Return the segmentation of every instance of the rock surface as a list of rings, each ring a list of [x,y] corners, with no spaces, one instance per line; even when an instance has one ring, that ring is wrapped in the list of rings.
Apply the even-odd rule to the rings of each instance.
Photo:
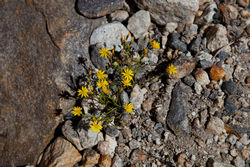
[[[134,37],[137,39],[142,36],[143,36],[145,32],[146,33],[151,23],[150,17],[150,13],[149,12],[144,10],[141,10],[137,12],[128,20],[128,24],[127,27],[129,31],[133,33]]]
[[[225,131],[224,127],[224,123],[221,119],[217,117],[213,117],[213,119],[212,117],[208,123],[207,128],[208,132],[209,131],[216,135],[218,135],[222,133],[224,132],[222,131]]]
[[[97,43],[105,43],[104,46],[106,43],[106,48],[113,49],[114,47],[116,51],[120,51],[121,49],[121,35],[126,36],[124,35],[128,35],[129,32],[124,25],[118,22],[115,22],[111,23],[105,24],[101,26],[94,30],[90,38],[90,45],[93,45]],[[129,36],[128,41],[130,38]]]
[[[144,98],[144,94],[148,91],[144,88],[142,89],[140,89],[139,85],[135,85],[132,92],[131,93],[130,101],[133,105],[134,109],[136,110],[140,108],[141,108],[142,103],[143,103]]]
[[[88,18],[95,18],[99,17],[104,16],[111,13],[116,10],[124,8],[123,7],[124,0],[90,0],[92,1],[86,0],[78,0],[77,3],[76,7],[79,12],[84,16]]]
[[[169,1],[153,0],[155,1],[147,0],[135,0],[136,4],[137,3],[139,8],[142,9],[148,10],[151,14],[152,19],[157,22],[157,24],[161,25],[165,25],[166,23],[173,22],[191,23],[193,22],[195,14],[199,7],[199,1],[197,0],[173,0]]]
[[[69,166],[73,166],[82,159],[82,157],[80,153],[78,151],[72,144],[63,138],[62,137],[58,137],[46,150],[43,156],[39,165],[39,167],[54,167]]]
[[[188,110],[186,102],[185,93],[185,85],[181,83],[177,83],[174,88],[172,93],[172,97],[170,105],[169,112],[167,116],[167,123],[169,127],[173,130],[176,135],[182,136],[188,133],[189,133],[190,129],[188,128],[190,128],[188,124],[187,111]]]

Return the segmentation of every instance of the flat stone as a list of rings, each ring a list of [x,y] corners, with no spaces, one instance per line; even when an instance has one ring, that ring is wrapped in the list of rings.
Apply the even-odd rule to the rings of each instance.
[[[146,160],[147,158],[147,157],[144,153],[144,152],[138,149],[137,149],[133,151],[131,155],[131,161],[134,162],[141,162]]]
[[[227,30],[224,26],[220,24],[216,24],[216,25],[209,28],[206,34],[207,40],[207,48],[212,52],[213,52],[223,47],[228,45],[229,43],[227,36]],[[222,49],[225,51],[230,51],[230,47],[229,46]]]
[[[95,18],[99,17],[104,16],[111,13],[115,11],[115,10],[122,9],[123,7],[124,0],[90,0],[92,1],[86,0],[78,0],[76,6],[77,10],[84,16],[88,18]]]
[[[193,86],[193,85],[196,81],[194,77],[191,75],[187,75],[189,76],[184,77],[183,81],[185,81],[183,82],[189,86]]]
[[[237,0],[237,2],[240,6],[244,7],[248,7],[249,5],[249,0]]]
[[[110,167],[111,165],[111,160],[112,160],[110,156],[104,155],[102,155],[98,163],[99,167]]]
[[[169,39],[168,42],[168,43],[170,46],[171,47],[174,49],[179,50],[183,52],[187,51],[187,45],[178,38],[177,38],[175,33],[173,34],[171,34]]]
[[[225,131],[224,127],[224,123],[220,118],[216,117],[212,117],[209,121],[207,126],[207,130],[212,133],[216,135],[218,135],[224,132]]]
[[[223,82],[222,89],[223,91],[229,94],[234,94],[236,91],[236,87],[235,83],[231,80],[229,81],[227,81]]]
[[[189,46],[189,49],[195,53],[198,53],[200,50],[201,41],[202,41],[201,37],[198,37],[193,40],[191,42]]]
[[[40,162],[39,167],[48,167],[67,166],[73,166],[82,159],[82,157],[81,155],[75,147],[68,141],[61,137],[59,137],[52,143],[51,143],[45,151]]]
[[[194,73],[195,77],[198,83],[199,82],[201,85],[205,86],[209,84],[210,82],[208,75],[203,69],[197,69]]]
[[[98,148],[99,152],[103,155],[108,155],[112,157],[114,156],[115,149],[117,146],[117,142],[115,138],[116,137],[112,137],[108,135],[105,136],[105,141],[102,141],[98,143]]]
[[[204,10],[198,21],[198,24],[201,25],[212,23],[213,19],[213,17],[216,13],[217,9],[218,11],[216,3],[213,1],[211,2],[209,2],[209,3]]]
[[[147,32],[151,22],[150,15],[149,11],[141,10],[137,12],[128,20],[128,24],[127,27],[129,31],[133,33],[134,37],[137,39],[142,36]]]
[[[100,154],[98,154],[95,150],[89,149],[88,149],[84,151],[83,156],[83,165],[86,167],[91,167],[97,164],[98,164],[99,158],[100,158]]]
[[[122,22],[126,20],[129,16],[128,12],[126,11],[120,10],[118,10],[116,11],[112,13],[111,13],[110,17],[111,15],[111,20],[113,21],[117,21]]]
[[[237,111],[237,106],[235,104],[233,99],[229,97],[225,99],[224,103],[225,107],[225,111],[226,115],[234,115]]]
[[[186,113],[188,109],[187,102],[187,100],[185,96],[185,90],[187,86],[186,86],[180,82],[176,84],[172,92],[172,97],[169,110],[167,117],[167,123],[169,127],[173,130],[176,135],[183,136],[188,133],[189,133],[190,129],[189,125],[188,124],[188,119]]]
[[[213,65],[210,70],[209,75],[212,80],[218,81],[222,79],[223,79],[223,78],[226,74],[225,70],[221,67],[214,65]]]
[[[176,68],[177,74],[171,75],[169,75],[168,70],[167,72],[168,68],[167,66],[166,71],[166,72],[169,77],[170,78],[175,79],[179,79],[189,75],[193,70],[195,68],[196,60],[195,58],[183,57],[178,59],[177,59],[173,62],[173,66],[177,68],[177,70]]]
[[[141,104],[142,104],[144,99],[144,95],[147,91],[145,88],[141,89],[140,89],[139,85],[135,85],[131,93],[130,97],[130,101],[133,105],[135,111],[136,110],[140,108],[141,108]]]
[[[165,25],[166,23],[175,22],[180,22],[184,24],[189,23],[189,24],[193,23],[194,18],[195,14],[198,10],[199,6],[199,0],[171,0],[167,1],[157,0],[152,1],[150,0],[135,0],[135,1],[140,9],[148,10],[150,13],[152,18],[157,24],[161,25]]]

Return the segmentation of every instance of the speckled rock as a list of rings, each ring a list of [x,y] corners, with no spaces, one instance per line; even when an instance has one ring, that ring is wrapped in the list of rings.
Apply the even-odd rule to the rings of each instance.
[[[208,131],[214,133],[212,134],[218,135],[224,132],[225,131],[224,127],[224,123],[220,118],[216,117],[212,117],[208,123],[207,128]]]
[[[59,137],[51,144],[49,146],[45,151],[39,165],[39,167],[53,167],[68,166],[72,166],[81,160],[82,158],[81,154],[78,151],[70,142],[61,137]]]
[[[199,7],[199,0],[173,0],[169,1],[153,0],[155,1],[147,0],[136,0],[134,1],[138,4],[138,8],[148,10],[151,14],[152,19],[157,22],[157,24],[161,25],[165,25],[166,23],[173,22],[191,23],[193,23],[194,17]]]
[[[213,65],[210,70],[209,75],[212,80],[218,81],[222,79],[223,79],[223,78],[226,74],[225,70],[221,67],[214,65]]]
[[[124,1],[125,0],[90,0],[92,1],[86,0],[78,0],[76,6],[77,10],[84,16],[90,18],[95,18],[99,17],[104,16],[111,13],[116,10],[121,9],[122,9]]]
[[[209,84],[210,82],[207,72],[201,69],[197,69],[194,73],[195,77],[198,83],[199,82],[201,85],[205,86]]]
[[[137,12],[128,20],[128,24],[127,27],[129,31],[133,33],[134,37],[137,39],[142,36],[146,33],[150,25],[151,21],[150,17],[150,13],[149,12],[144,10],[141,10]]]
[[[83,163],[84,167],[92,167],[97,164],[98,164],[99,158],[100,158],[100,154],[98,154],[95,150],[89,149],[88,149],[84,151],[83,156]]]

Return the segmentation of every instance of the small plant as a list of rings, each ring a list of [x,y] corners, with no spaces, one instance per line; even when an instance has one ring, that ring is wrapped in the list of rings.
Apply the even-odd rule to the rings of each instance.
[[[124,90],[127,92],[131,92],[135,84],[137,84],[137,75],[141,68],[143,68],[144,64],[142,61],[143,57],[147,55],[149,50],[159,49],[161,44],[155,41],[150,38],[148,47],[147,45],[144,50],[140,51],[140,58],[135,59],[132,51],[130,46],[134,42],[134,38],[131,36],[131,41],[127,41],[130,34],[125,36],[121,35],[121,39],[123,50],[118,53],[113,50],[109,50],[109,48],[101,48],[99,52],[100,57],[107,59],[106,70],[96,69],[98,70],[89,69],[88,73],[85,77],[84,80],[77,91],[77,98],[87,104],[89,100],[96,104],[100,104],[105,107],[101,111],[101,113],[90,112],[86,111],[80,106],[74,107],[71,113],[76,117],[85,117],[90,123],[89,125],[92,131],[97,133],[97,132],[101,131],[103,127],[107,126],[111,126],[111,123],[120,118],[124,112],[132,114],[134,110],[133,104],[126,102],[124,105],[120,97],[120,93]],[[95,108],[95,110],[100,110],[100,108]],[[171,72],[174,73],[173,69]],[[145,35],[145,40],[147,37]]]

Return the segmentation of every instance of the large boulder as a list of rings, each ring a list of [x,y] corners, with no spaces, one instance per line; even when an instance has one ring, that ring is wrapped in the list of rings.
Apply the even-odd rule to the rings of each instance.
[[[0,117],[0,166],[21,166],[29,164],[35,164],[39,155],[53,138],[55,129],[60,121],[59,117],[56,117],[55,110],[60,107],[58,94],[62,90],[66,89],[68,75],[76,75],[84,70],[76,63],[80,53],[87,56],[88,52],[88,39],[92,30],[106,20],[102,18],[95,20],[89,20],[77,14],[74,8],[74,0],[53,1],[49,0],[40,1],[36,0],[13,0],[11,1],[0,1],[0,17],[1,21],[0,28]],[[67,75],[62,75],[67,71]]]
[[[149,11],[151,15],[151,18],[160,25],[164,25],[167,23],[173,22],[190,23],[188,24],[193,23],[194,18],[195,14],[198,10],[199,6],[199,0],[149,0],[135,0],[135,1],[140,9],[143,9]]]

